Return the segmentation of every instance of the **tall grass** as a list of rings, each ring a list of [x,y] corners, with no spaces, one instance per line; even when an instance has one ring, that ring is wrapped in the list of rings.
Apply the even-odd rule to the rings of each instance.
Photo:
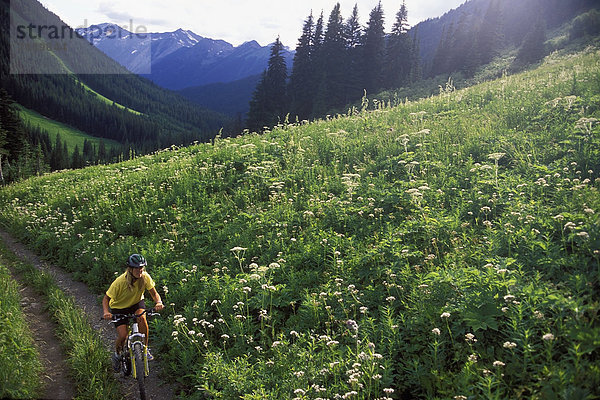
[[[38,396],[41,383],[39,377],[42,369],[38,353],[34,345],[33,337],[20,304],[21,300],[18,283],[14,282],[0,255],[0,398],[34,398]]]
[[[123,163],[38,177],[0,190],[0,221],[15,233],[102,293],[131,252],[141,252],[150,260],[149,270],[167,304],[169,319],[153,323],[153,340],[170,375],[182,384],[188,397],[241,398],[494,398],[572,396],[588,399],[600,395],[598,292],[600,273],[600,136],[600,58],[596,49],[574,55],[548,58],[539,69],[461,90],[445,85],[439,96],[389,107],[381,101],[370,111],[349,110],[349,114],[311,123],[280,126],[262,135],[248,134],[238,138],[216,138],[214,143],[164,151]]]

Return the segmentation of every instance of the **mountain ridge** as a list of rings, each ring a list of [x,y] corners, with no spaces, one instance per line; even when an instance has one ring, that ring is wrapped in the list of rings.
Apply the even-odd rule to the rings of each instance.
[[[254,39],[235,46],[221,39],[214,39],[197,35],[193,31],[180,28],[171,32],[164,32],[136,34],[116,25],[107,22],[77,29],[78,33],[107,55],[132,72],[147,78],[167,89],[178,90],[215,83],[227,83],[243,79],[261,73],[267,66],[271,43],[263,47]],[[286,60],[291,68],[294,51],[286,48]]]

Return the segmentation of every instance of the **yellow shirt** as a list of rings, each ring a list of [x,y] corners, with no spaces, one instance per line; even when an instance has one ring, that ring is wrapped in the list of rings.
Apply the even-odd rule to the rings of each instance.
[[[149,274],[144,271],[142,274],[145,284],[142,288],[139,281],[135,281],[133,290],[128,287],[126,276],[127,276],[127,272],[124,273],[115,279],[115,281],[110,286],[106,293],[106,295],[110,298],[109,307],[113,309],[122,309],[130,307],[140,302],[144,297],[144,291],[154,288],[155,284]]]

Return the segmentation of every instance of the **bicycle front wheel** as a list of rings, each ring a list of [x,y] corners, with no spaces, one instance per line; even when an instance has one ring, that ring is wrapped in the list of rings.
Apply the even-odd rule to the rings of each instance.
[[[143,348],[141,343],[136,343],[134,346],[134,357],[136,377],[139,386],[140,396],[141,400],[146,400],[145,385],[145,378],[144,355]]]

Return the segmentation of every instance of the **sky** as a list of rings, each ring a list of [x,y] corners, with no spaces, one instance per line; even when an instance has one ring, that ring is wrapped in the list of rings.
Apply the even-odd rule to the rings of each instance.
[[[115,23],[133,32],[169,32],[180,28],[192,31],[201,36],[214,39],[222,39],[236,46],[251,40],[255,40],[264,46],[272,42],[279,36],[283,44],[291,48],[295,48],[304,22],[312,10],[315,20],[323,10],[325,23],[337,0],[162,0],[41,0],[41,3],[73,28],[84,27],[105,22]],[[466,0],[406,0],[410,26],[429,18],[435,18],[462,4]],[[346,19],[350,14],[357,3],[361,25],[366,25],[370,12],[380,0],[340,0],[342,17]],[[381,0],[385,18],[386,32],[390,31],[402,1],[398,0]]]

